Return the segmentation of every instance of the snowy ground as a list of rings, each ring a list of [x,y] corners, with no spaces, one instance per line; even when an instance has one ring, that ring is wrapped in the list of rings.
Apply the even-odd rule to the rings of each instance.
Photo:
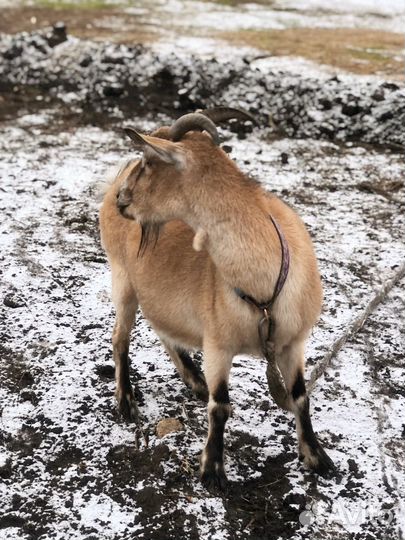
[[[144,426],[149,441],[136,448],[133,427],[122,422],[115,410],[110,338],[114,315],[109,296],[109,271],[98,239],[96,187],[111,166],[130,155],[130,147],[114,130],[61,125],[54,109],[2,123],[0,178],[0,243],[1,247],[0,320],[0,539],[171,539],[306,538],[370,540],[405,536],[405,451],[404,278],[318,380],[312,395],[314,425],[339,470],[338,478],[324,479],[305,471],[297,460],[293,419],[276,408],[267,392],[264,363],[243,357],[235,358],[230,390],[234,413],[227,426],[227,469],[230,481],[230,491],[225,497],[211,495],[200,486],[197,470],[207,424],[204,406],[191,397],[145,321],[141,321],[132,335],[132,378],[138,381]],[[314,238],[325,289],[324,313],[309,343],[307,376],[349,324],[365,307],[377,288],[397,273],[404,257],[403,155],[350,144],[340,146],[316,140],[268,139],[258,132],[241,141],[227,132],[232,155],[242,167],[299,210]],[[185,430],[159,440],[155,435],[156,422],[165,417],[179,417]],[[151,123],[137,121],[137,126],[151,129]]]
[[[152,51],[70,39],[52,50],[42,35],[17,36],[9,48],[3,35],[0,45],[1,83],[0,122],[0,540],[199,539],[268,539],[377,540],[405,539],[405,373],[403,276],[321,376],[324,356],[386,282],[398,275],[404,260],[404,183],[403,140],[404,90],[396,84],[346,75],[332,78],[331,71],[308,61],[282,57],[252,60],[252,50],[223,45],[213,38],[213,31],[299,27],[356,28],[402,31],[404,7],[402,0],[341,0],[277,0],[273,3],[194,2],[190,0],[111,2],[120,8],[95,20],[96,33],[124,31],[130,16],[143,28],[159,35]],[[137,383],[146,440],[136,441],[134,426],[124,424],[116,412],[110,339],[114,316],[109,294],[110,272],[99,242],[97,218],[99,184],[110,168],[130,155],[131,148],[118,132],[117,118],[149,131],[156,124],[136,116],[143,110],[184,111],[221,102],[249,108],[264,126],[270,114],[279,127],[246,134],[222,134],[239,165],[300,211],[314,238],[325,289],[324,312],[309,342],[307,378],[313,380],[312,405],[314,425],[339,471],[336,478],[326,480],[304,470],[297,458],[293,418],[277,409],[268,395],[264,362],[238,356],[234,361],[230,390],[234,414],[228,423],[226,468],[231,483],[225,496],[205,492],[198,479],[198,461],[207,429],[205,407],[185,388],[151,330],[142,318],[133,333],[131,377]],[[179,418],[184,430],[158,439],[154,429],[162,418]],[[390,144],[390,148],[361,145],[365,140]],[[16,7],[21,3],[0,0],[0,6]],[[320,137],[334,138],[341,143],[321,141]],[[35,28],[35,13],[27,23]],[[221,51],[219,62],[210,58]]]
[[[109,6],[120,9],[121,15],[137,15],[140,25],[146,25],[169,38],[175,36],[178,29],[207,28],[224,30],[229,29],[278,29],[291,27],[362,28],[382,29],[393,32],[402,32],[405,9],[402,0],[342,0],[338,3],[333,0],[283,0],[251,2],[238,2],[198,0],[156,0],[152,2],[145,0],[111,0],[99,1],[99,5],[91,0],[72,0],[62,3],[55,0],[44,2],[36,0],[0,0],[0,7],[34,6],[73,7],[77,5],[98,7]],[[115,12],[107,24],[123,26],[125,19]]]

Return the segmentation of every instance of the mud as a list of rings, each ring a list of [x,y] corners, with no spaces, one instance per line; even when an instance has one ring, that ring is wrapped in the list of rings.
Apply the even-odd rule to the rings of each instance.
[[[0,539],[135,539],[323,539],[378,540],[404,537],[405,523],[404,493],[405,427],[404,325],[397,322],[404,309],[403,279],[368,319],[362,331],[349,342],[319,380],[312,394],[312,412],[316,431],[339,469],[336,478],[322,478],[305,470],[297,457],[293,418],[276,408],[267,392],[264,363],[244,357],[234,359],[230,389],[233,412],[226,433],[226,469],[230,480],[228,493],[208,493],[198,481],[198,463],[207,428],[206,409],[183,384],[141,313],[131,342],[131,376],[137,387],[144,433],[135,437],[135,427],[124,423],[116,411],[110,338],[114,319],[108,266],[99,242],[97,193],[108,169],[131,155],[132,149],[119,132],[124,121],[147,132],[184,111],[211,104],[213,95],[227,104],[242,105],[258,115],[263,127],[221,129],[221,141],[246,173],[258,179],[299,211],[314,238],[325,290],[324,313],[308,344],[308,372],[319,363],[333,342],[365,306],[376,289],[395,274],[403,260],[404,204],[404,157],[395,144],[402,144],[402,104],[393,118],[377,118],[401,99],[403,91],[388,83],[359,80],[312,80],[296,74],[255,72],[250,61],[230,63],[161,56],[144,47],[133,49],[69,40],[51,48],[43,33],[1,38],[4,98],[1,104],[0,177],[0,403]],[[311,107],[324,112],[325,98],[331,101],[332,140],[319,129],[323,120],[309,120]],[[185,429],[158,439],[154,430],[162,418],[178,418]],[[105,95],[103,88],[108,73],[117,83],[125,82],[122,95]],[[354,135],[355,124],[370,115],[368,135]],[[14,44],[22,49],[12,62],[3,56]],[[93,58],[87,68],[74,63],[84,53]],[[276,128],[263,125],[269,113],[278,123]]]

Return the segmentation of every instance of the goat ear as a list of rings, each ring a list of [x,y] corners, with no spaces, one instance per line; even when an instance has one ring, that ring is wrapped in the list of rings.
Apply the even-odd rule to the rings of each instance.
[[[161,140],[154,137],[142,136],[138,132],[131,128],[124,128],[125,133],[129,136],[137,148],[141,148],[143,152],[149,156],[169,164],[178,165],[181,161],[176,148],[175,148],[173,143],[165,140]],[[156,140],[157,143],[151,141],[151,139]]]

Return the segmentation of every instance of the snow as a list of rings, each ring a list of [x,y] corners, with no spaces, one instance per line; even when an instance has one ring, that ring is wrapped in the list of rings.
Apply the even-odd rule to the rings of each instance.
[[[405,7],[402,0],[276,0],[270,5],[250,3],[238,5],[186,0],[134,1],[120,10],[138,16],[140,23],[159,27],[160,39],[149,49],[135,53],[124,46],[91,43],[71,38],[51,51],[39,36],[15,38],[24,49],[21,57],[11,59],[4,74],[10,84],[41,84],[50,73],[62,83],[51,91],[74,114],[91,97],[106,117],[123,120],[104,128],[70,125],[60,109],[27,106],[27,113],[2,123],[0,146],[0,540],[71,539],[79,540],[144,538],[237,539],[251,538],[347,540],[405,538],[405,452],[404,277],[391,291],[356,336],[351,338],[317,381],[310,397],[314,428],[339,469],[336,478],[323,478],[305,470],[297,459],[294,419],[273,405],[268,394],[264,361],[241,356],[235,357],[229,386],[233,412],[227,425],[225,465],[230,485],[227,495],[208,493],[198,481],[198,461],[207,431],[206,409],[183,384],[148,324],[140,313],[131,341],[131,379],[137,383],[144,436],[135,443],[135,426],[124,423],[115,410],[111,333],[114,321],[108,265],[100,245],[97,220],[99,194],[110,171],[133,155],[130,145],[117,134],[125,121],[147,132],[168,118],[140,118],[103,100],[104,82],[138,84],[140,95],[168,64],[175,80],[174,93],[182,89],[191,103],[198,103],[217,84],[216,100],[273,115],[281,130],[256,130],[242,139],[223,129],[221,133],[240,167],[298,210],[313,237],[324,286],[324,310],[306,348],[308,380],[334,342],[367,305],[380,286],[395,275],[404,259],[404,157],[397,151],[346,141],[360,128],[367,128],[362,142],[392,141],[396,120],[380,121],[390,110],[400,111],[404,90],[392,90],[373,77],[356,77],[336,72],[303,59],[262,57],[253,48],[237,48],[205,36],[206,30],[272,29],[296,27],[367,28],[402,32]],[[156,422],[166,417],[180,418],[185,430],[157,439]],[[340,109],[354,99],[362,109],[360,116],[345,116]],[[330,124],[338,143],[321,140],[320,129]],[[94,59],[90,69],[80,67],[80,58],[87,53]],[[105,64],[103,54],[125,59],[123,64]],[[21,307],[9,308],[2,301],[10,295]],[[335,105],[330,109],[320,107],[320,97]],[[386,96],[374,103],[372,94],[381,91]],[[2,37],[2,48],[10,46],[12,38]],[[75,88],[67,93],[62,77]],[[104,24],[122,24],[117,16]],[[226,77],[234,70],[236,83]],[[210,59],[220,51],[220,62]],[[288,131],[292,119],[297,131]],[[281,115],[291,106],[291,116]],[[258,83],[265,78],[267,89]]]
[[[403,27],[404,6],[402,0],[389,0],[382,2],[375,0],[347,0],[337,3],[330,0],[279,0],[267,3],[240,3],[233,7],[231,3],[187,0],[161,0],[147,4],[143,0],[139,0],[125,9],[125,13],[139,15],[141,22],[162,31],[163,37],[173,32],[173,26],[185,30],[193,28],[227,31],[261,29],[279,29],[293,27],[310,27],[373,28],[401,32]]]
[[[306,11],[313,10],[362,14],[367,13],[377,14],[391,17],[400,15],[405,16],[405,6],[403,0],[344,0],[337,2],[333,0],[276,0],[275,7],[282,9],[293,9],[301,11]]]
[[[238,502],[211,495],[201,487],[195,474],[206,431],[205,406],[191,398],[146,322],[140,319],[132,345],[133,369],[143,395],[142,418],[149,437],[149,449],[134,450],[134,427],[122,423],[114,411],[114,382],[98,374],[98,366],[112,366],[110,338],[114,315],[109,297],[110,279],[107,265],[91,261],[102,254],[97,233],[95,192],[106,171],[131,155],[131,148],[112,131],[87,126],[55,134],[46,130],[55,112],[51,110],[4,124],[0,151],[2,276],[1,297],[15,289],[25,299],[26,307],[12,309],[2,306],[2,346],[14,354],[0,359],[3,375],[0,396],[2,407],[1,432],[7,445],[0,455],[0,470],[11,458],[13,471],[0,504],[4,514],[27,517],[39,527],[32,504],[45,504],[45,537],[85,539],[90,533],[102,538],[150,537],[150,530],[159,531],[159,515],[181,515],[186,537],[196,530],[199,538],[232,538],[230,530],[244,531],[248,524],[236,508],[256,508],[254,497],[268,492],[273,522],[292,527],[290,538],[320,535],[324,538],[366,533],[380,539],[382,524],[371,513],[381,517],[384,509],[392,513],[391,532],[399,535],[404,522],[403,428],[404,404],[403,325],[398,325],[398,313],[403,313],[404,299],[398,286],[370,318],[362,332],[346,345],[312,392],[312,414],[315,428],[341,472],[340,479],[321,479],[303,470],[297,463],[293,420],[268,401],[264,361],[235,357],[229,388],[234,412],[228,424],[226,468]],[[258,132],[241,141],[227,132],[233,156],[246,172],[253,175],[299,210],[314,238],[325,289],[324,313],[307,346],[308,375],[343,329],[363,310],[376,288],[393,275],[403,259],[403,215],[394,199],[360,189],[361,181],[401,180],[405,171],[401,154],[313,140],[280,139],[269,141]],[[186,431],[157,440],[153,430],[159,419],[169,416],[181,417]],[[0,529],[0,538],[28,538],[19,526]],[[147,462],[167,447],[168,454],[148,473]],[[147,501],[163,497],[159,512],[145,509]],[[311,523],[299,524],[304,498]],[[21,389],[22,374],[31,372],[34,382]],[[145,457],[141,467],[130,466],[137,455]],[[236,485],[245,486],[243,499],[236,495]],[[288,152],[288,164],[281,164],[280,153]],[[35,392],[32,402],[23,397],[23,392]],[[38,149],[37,140],[47,141],[46,147]],[[246,531],[235,533],[241,539]]]

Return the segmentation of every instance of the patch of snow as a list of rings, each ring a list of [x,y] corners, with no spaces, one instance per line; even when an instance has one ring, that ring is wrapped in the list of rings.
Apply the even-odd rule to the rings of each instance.
[[[320,11],[339,12],[361,14],[377,14],[389,17],[405,16],[405,6],[403,0],[384,0],[383,2],[379,0],[343,0],[339,2],[332,0],[275,0],[273,6],[279,9],[293,9],[301,11]]]
[[[147,537],[161,514],[184,516],[184,531],[197,531],[200,538],[242,538],[251,531],[236,507],[232,495],[226,499],[212,496],[202,488],[197,477],[198,460],[207,430],[206,407],[191,398],[148,324],[139,316],[131,345],[132,375],[144,397],[140,410],[149,442],[135,450],[135,427],[122,423],[115,411],[113,379],[100,374],[99,367],[111,367],[111,333],[114,319],[108,265],[102,263],[96,220],[98,205],[91,193],[108,168],[133,154],[128,144],[113,131],[86,127],[59,134],[46,133],[47,148],[38,148],[25,117],[23,125],[6,124],[1,142],[0,239],[2,247],[1,299],[16,287],[28,306],[13,309],[2,306],[2,355],[0,362],[0,394],[3,412],[1,431],[7,449],[0,466],[9,455],[13,463],[12,476],[6,479],[0,504],[3,514],[35,520],[35,504],[46,504],[46,533],[49,537],[86,539],[90,534],[118,538]],[[312,397],[313,424],[341,472],[341,479],[323,479],[304,471],[297,460],[293,418],[271,404],[267,390],[264,361],[241,356],[234,359],[230,386],[233,414],[228,423],[226,466],[232,488],[250,486],[238,501],[252,511],[256,495],[264,507],[263,493],[278,527],[290,527],[292,540],[311,535],[327,539],[367,531],[371,539],[381,538],[381,528],[369,529],[368,513],[358,514],[363,505],[380,515],[385,508],[396,510],[391,530],[395,535],[404,520],[401,495],[405,490],[403,471],[403,435],[404,402],[399,393],[403,379],[403,328],[398,323],[398,313],[403,313],[404,301],[396,288],[367,322],[361,334],[347,344],[315,387]],[[260,179],[270,189],[298,209],[313,235],[325,289],[324,313],[307,346],[308,373],[350,321],[364,308],[375,288],[388,278],[402,261],[404,217],[396,200],[362,189],[362,182],[403,181],[404,165],[400,154],[314,140],[284,139],[269,141],[256,132],[243,141],[224,131],[232,153],[245,172]],[[185,430],[159,441],[155,435],[155,424],[163,417],[181,417]],[[309,525],[298,525],[302,500],[305,505],[318,504],[318,512]],[[145,510],[139,494],[156,500],[157,512]],[[22,373],[30,372],[33,381],[22,390]],[[8,538],[17,538],[14,526],[0,530]],[[33,117],[33,128],[41,130],[47,125]],[[346,512],[346,520],[339,520],[339,510]],[[281,161],[281,153],[287,153],[288,163]],[[17,177],[20,194],[14,196]],[[159,450],[164,457],[155,464]]]

